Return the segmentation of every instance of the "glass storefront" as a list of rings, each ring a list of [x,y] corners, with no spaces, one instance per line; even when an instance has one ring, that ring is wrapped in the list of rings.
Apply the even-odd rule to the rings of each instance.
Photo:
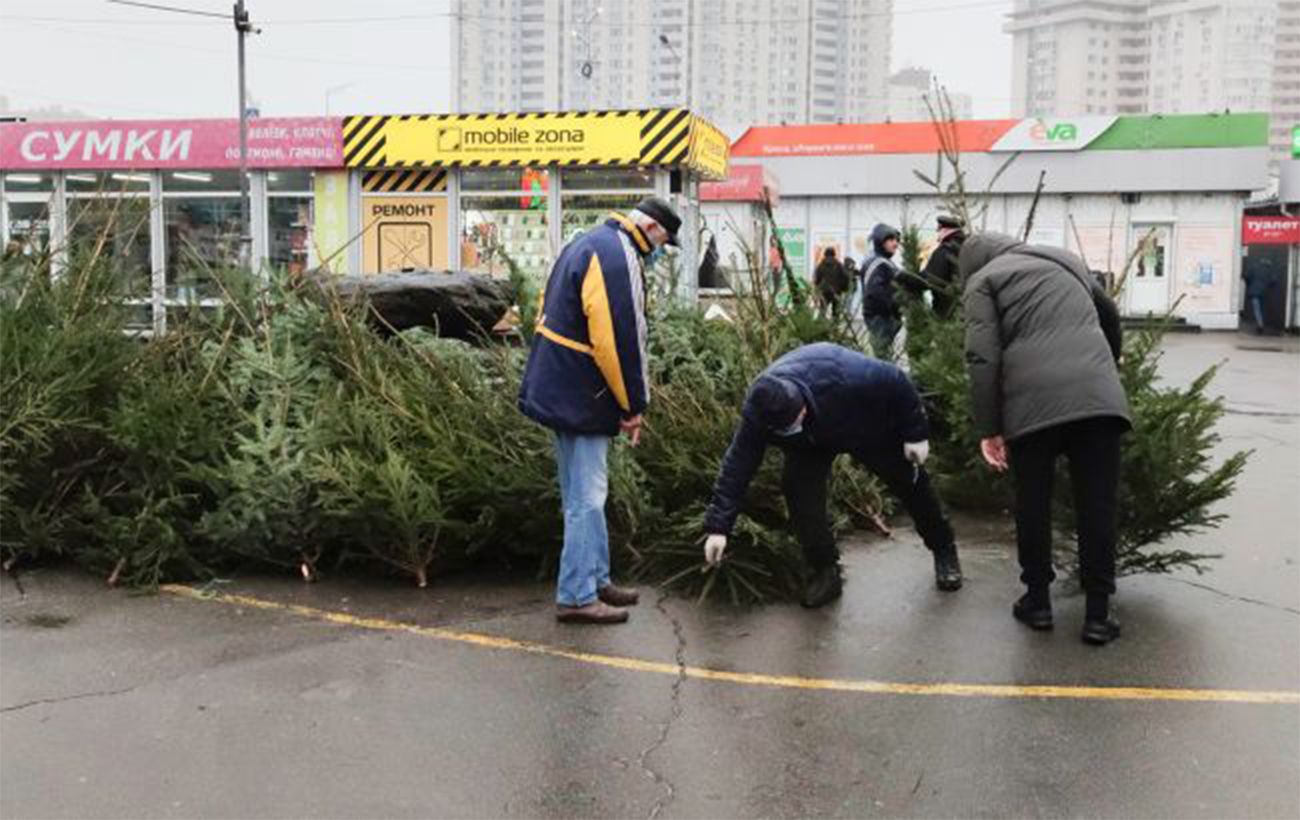
[[[563,171],[561,237],[566,243],[583,232],[601,223],[614,211],[627,213],[642,199],[655,191],[654,171],[649,169],[580,168]]]
[[[148,174],[111,174],[78,173],[67,175],[67,233],[68,265],[104,265],[105,269],[123,277],[128,296],[138,299],[149,299],[152,279],[149,180]]]
[[[369,172],[340,172],[342,194],[322,201],[315,170],[257,170],[250,174],[251,213],[255,218],[252,246],[263,268],[302,273],[321,263],[314,223],[323,207],[335,220],[332,256],[336,269],[364,272],[411,269],[444,270],[456,262],[459,270],[501,277],[508,276],[511,261],[531,277],[544,278],[563,243],[607,219],[611,211],[627,212],[662,183],[663,170],[511,167],[449,169],[433,167],[384,172],[390,185],[373,185]],[[238,171],[233,169],[168,169],[147,171],[6,172],[0,175],[0,230],[5,254],[35,254],[50,249],[56,270],[89,258],[112,261],[112,269],[125,275],[129,301],[140,309],[140,329],[165,330],[169,315],[178,316],[195,303],[211,307],[224,296],[218,275],[238,264],[242,254]]]
[[[546,169],[513,168],[509,169],[468,169],[462,172],[459,227],[461,270],[499,276],[509,274],[508,260],[512,261],[526,273],[539,277],[544,276],[554,253],[549,240],[549,203],[550,175]]]
[[[273,171],[266,174],[267,202],[267,264],[273,268],[295,274],[304,272],[313,265],[315,257],[313,244],[314,198],[313,192],[314,174],[310,171]]]
[[[0,215],[3,219],[0,229],[4,241],[0,248],[0,257],[41,255],[49,250],[51,239],[50,215],[54,186],[53,174],[23,173],[11,173],[0,177]]]
[[[237,264],[239,259],[241,234],[238,171],[166,171],[161,174],[164,230],[165,295],[167,299],[183,302],[219,297],[221,290],[217,280],[221,272]]]

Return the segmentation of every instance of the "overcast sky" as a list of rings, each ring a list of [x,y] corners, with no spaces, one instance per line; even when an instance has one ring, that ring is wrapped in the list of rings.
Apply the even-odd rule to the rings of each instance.
[[[218,116],[235,113],[236,102],[234,34],[230,22],[115,5],[99,0],[0,0],[0,92],[14,109],[58,105],[97,116],[127,117]],[[332,112],[441,111],[449,106],[448,0],[247,0],[261,33],[249,43],[249,89],[264,115],[303,115],[325,113],[327,94]],[[974,95],[976,116],[1003,116],[1008,108],[1010,41],[1000,30],[1011,0],[895,0],[894,68],[918,64],[932,68],[951,89]],[[153,0],[160,3],[229,14],[229,0]],[[351,18],[345,25],[331,18]]]

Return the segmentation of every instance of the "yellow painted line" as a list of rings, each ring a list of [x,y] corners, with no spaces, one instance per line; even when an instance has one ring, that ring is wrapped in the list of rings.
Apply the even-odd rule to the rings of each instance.
[[[399,632],[497,650],[517,651],[616,669],[751,686],[893,695],[1005,698],[1202,702],[1245,704],[1300,704],[1300,691],[1279,691],[1100,686],[934,683],[906,683],[853,679],[836,679],[735,672],[574,650],[531,641],[438,627],[423,626],[380,618],[368,618],[345,613],[233,594],[210,593],[182,585],[162,585],[161,591],[180,597],[292,614],[308,619],[368,630]]]

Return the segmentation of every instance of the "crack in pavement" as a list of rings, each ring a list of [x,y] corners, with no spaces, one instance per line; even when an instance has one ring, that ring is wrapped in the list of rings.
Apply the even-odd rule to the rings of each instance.
[[[1212,586],[1185,579],[1166,576],[1166,580],[1179,583],[1210,592],[1227,599],[1251,604],[1300,616],[1300,609],[1294,608],[1257,599],[1238,595],[1221,590]]]
[[[671,707],[668,719],[662,722],[657,738],[638,755],[637,762],[644,775],[663,788],[663,793],[655,802],[647,815],[647,820],[656,820],[664,808],[674,800],[676,792],[675,786],[661,772],[649,765],[649,757],[665,745],[673,725],[681,717],[683,710],[680,697],[683,685],[687,677],[686,651],[686,641],[680,622],[663,606],[668,594],[663,591],[655,602],[655,608],[670,622],[676,642],[675,657],[678,673],[674,678],[671,689]]]
[[[38,699],[0,708],[0,713],[7,713],[22,710],[33,706],[45,704],[56,704],[69,701],[98,697],[113,696],[128,693],[146,684],[143,683],[115,690],[101,690],[76,694],[62,697]]]

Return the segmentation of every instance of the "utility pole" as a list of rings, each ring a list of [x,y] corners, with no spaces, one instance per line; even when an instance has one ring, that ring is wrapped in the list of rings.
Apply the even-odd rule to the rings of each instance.
[[[246,101],[246,69],[245,48],[246,36],[250,33],[257,33],[257,29],[252,27],[245,5],[245,0],[236,0],[233,10],[233,21],[237,36],[238,68],[239,142],[240,225],[240,264],[247,267],[251,265],[250,253],[252,240],[248,170],[248,152],[247,145],[248,113]]]

